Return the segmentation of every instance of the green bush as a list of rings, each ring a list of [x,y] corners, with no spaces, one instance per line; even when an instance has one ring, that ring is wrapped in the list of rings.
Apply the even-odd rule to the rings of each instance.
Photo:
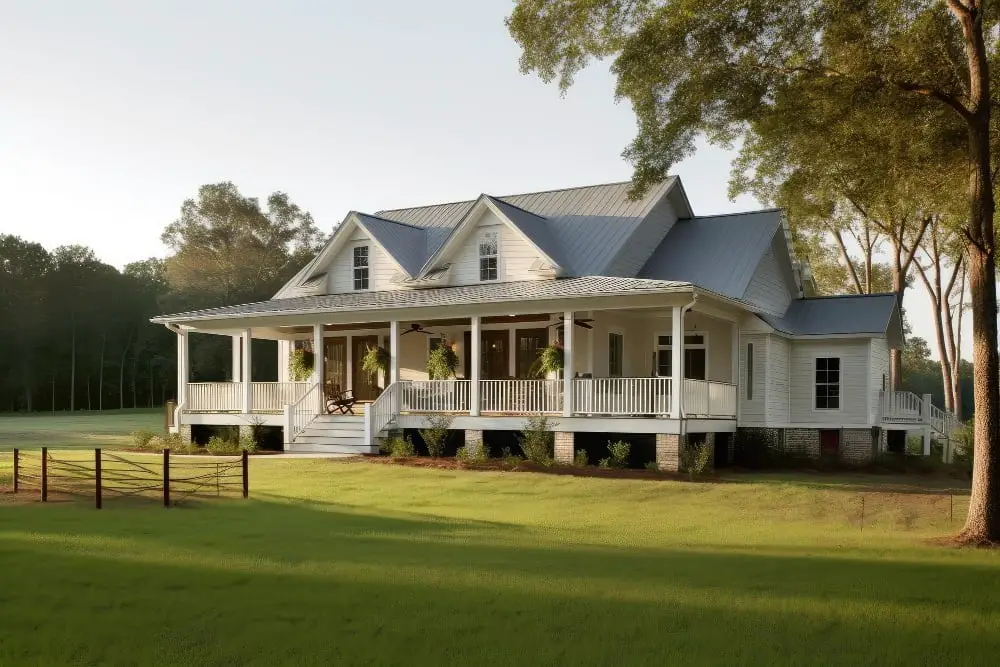
[[[314,355],[312,351],[301,349],[295,349],[289,357],[288,368],[290,377],[294,381],[307,381],[312,375],[314,367]]]
[[[454,377],[458,366],[459,360],[457,355],[448,342],[444,341],[441,345],[430,352],[426,366],[426,369],[430,380],[445,380]]]
[[[554,435],[551,430],[554,424],[550,424],[547,416],[541,415],[534,415],[527,419],[524,429],[519,437],[521,447],[526,458],[534,463],[547,464],[552,462],[554,443]]]
[[[131,433],[134,447],[138,449],[145,449],[149,448],[149,442],[155,437],[157,437],[157,433],[153,431],[145,429],[139,429]]]
[[[646,470],[653,472],[660,472],[659,464],[655,461],[647,461],[644,466]]]
[[[449,429],[452,422],[452,417],[445,415],[438,415],[428,419],[429,428],[421,429],[419,432],[427,447],[430,456],[436,458],[442,457],[446,449],[449,436]]]
[[[393,458],[404,458],[416,456],[415,448],[412,441],[409,437],[404,437],[398,434],[393,434],[383,440],[380,446],[381,451]]]
[[[228,439],[216,435],[211,437],[205,447],[209,453],[215,455],[232,455],[239,454],[241,450],[239,442]]]
[[[601,468],[608,469],[612,467],[612,460],[610,457],[606,457],[599,460],[598,467]]]
[[[459,448],[456,454],[456,459],[466,463],[486,463],[489,459],[489,451],[484,443],[479,443],[478,447],[472,448],[465,446]]]
[[[690,479],[707,474],[711,468],[713,448],[709,443],[707,437],[704,441],[696,444],[688,442],[681,449],[681,469],[688,474]]]
[[[608,442],[608,447],[610,455],[610,461],[611,467],[618,468],[628,468],[631,449],[631,445],[627,441]]]
[[[589,459],[587,451],[584,449],[579,449],[575,451],[574,456],[573,465],[577,467],[587,467],[589,464]]]
[[[244,449],[249,453],[255,453],[260,450],[258,437],[254,432],[253,428],[248,432],[244,432],[240,434],[238,442],[238,449],[241,453]]]
[[[524,460],[522,456],[517,454],[514,454],[509,447],[504,447],[501,454],[502,466],[505,468],[516,468]]]
[[[189,442],[185,442],[179,433],[170,433],[162,435],[155,435],[148,440],[145,449],[156,452],[160,452],[164,449],[170,449],[171,452],[180,454],[189,453],[197,450],[197,445]]]

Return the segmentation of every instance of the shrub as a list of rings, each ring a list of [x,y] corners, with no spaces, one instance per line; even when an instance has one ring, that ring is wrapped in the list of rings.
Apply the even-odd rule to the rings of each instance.
[[[547,416],[541,415],[536,415],[528,418],[524,429],[519,438],[520,444],[526,458],[534,463],[549,464],[552,460],[554,445],[554,435],[551,430],[554,424],[550,424]]]
[[[660,472],[659,464],[655,461],[647,461],[644,466],[646,470],[653,472]]]
[[[288,365],[289,375],[293,381],[306,381],[311,377],[314,367],[314,355],[312,351],[303,349],[296,349],[290,354]]]
[[[501,457],[502,463],[502,467],[514,469],[523,461],[523,456],[513,453],[509,447],[503,447]]]
[[[691,479],[697,476],[701,476],[707,473],[711,467],[713,448],[706,439],[700,443],[694,443],[688,442],[681,449],[681,467],[683,471],[687,472]]]
[[[588,452],[584,449],[579,449],[575,451],[574,456],[573,465],[577,467],[587,467],[589,464]]]
[[[145,449],[156,452],[160,452],[164,449],[170,449],[172,453],[188,453],[197,449],[197,445],[189,442],[185,442],[179,433],[169,433],[162,435],[154,435],[147,441]]]
[[[260,449],[258,436],[254,433],[253,426],[249,432],[243,432],[240,434],[237,447],[239,451],[245,450],[249,453],[256,453]]]
[[[154,432],[146,429],[141,429],[132,432],[131,435],[134,446],[138,449],[148,449],[150,440],[151,440],[158,435]]]
[[[393,458],[403,458],[416,456],[415,448],[411,439],[395,433],[384,439],[380,445],[380,450],[386,454]]]
[[[622,440],[615,442],[609,442],[608,447],[610,455],[610,461],[611,467],[618,468],[628,468],[631,449],[631,445],[627,442]]]
[[[606,457],[599,460],[598,467],[601,468],[607,469],[612,467],[612,460],[610,457]]]
[[[489,452],[484,442],[480,443],[478,447],[471,448],[467,445],[459,448],[456,454],[456,459],[466,463],[483,463],[489,460]]]
[[[556,373],[564,369],[564,351],[561,345],[557,344],[553,344],[546,347],[539,351],[538,356],[533,365],[536,376],[544,377],[550,373]]]
[[[445,415],[438,415],[428,419],[429,428],[421,429],[419,432],[427,447],[430,456],[436,458],[442,457],[446,449],[449,436],[449,428],[452,422],[452,417]]]
[[[239,443],[216,435],[210,438],[206,446],[207,451],[214,455],[232,455],[237,454],[241,451]]]

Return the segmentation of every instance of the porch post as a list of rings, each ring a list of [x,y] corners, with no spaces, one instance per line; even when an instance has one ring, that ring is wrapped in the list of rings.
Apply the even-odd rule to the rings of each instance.
[[[470,416],[480,416],[480,395],[481,335],[480,316],[473,316],[471,319],[470,348],[467,352],[470,356]]]
[[[574,357],[574,314],[571,310],[564,313],[563,336],[564,360],[563,367],[563,415],[570,418],[574,412],[573,399]]]
[[[398,319],[390,321],[390,354],[389,377],[389,384],[395,383],[399,381],[399,340],[400,336]]]
[[[740,353],[739,330],[739,324],[735,320],[731,325],[731,383],[737,387],[736,392],[736,413],[737,419],[739,419],[740,407],[740,389],[741,379],[739,376],[739,357]]]
[[[242,357],[242,368],[241,379],[243,384],[244,394],[243,414],[252,412],[252,355],[251,351],[252,347],[251,343],[252,337],[250,329],[246,329],[243,334]]]
[[[177,393],[178,405],[187,403],[187,386],[189,378],[189,374],[188,363],[189,355],[188,332],[183,330],[177,333],[177,369],[178,373],[177,380]]]
[[[675,418],[680,418],[682,406],[683,379],[683,344],[684,340],[683,331],[682,306],[673,306],[671,316],[672,333],[671,344],[671,355],[672,359],[671,366],[671,415]]]
[[[241,382],[241,335],[234,335],[231,337],[232,349],[231,357],[232,371],[231,380],[234,382]]]
[[[324,329],[322,324],[315,324],[313,328],[313,361],[314,371],[313,376],[315,381],[319,386],[317,393],[317,413],[322,414],[325,410],[324,382],[325,374],[325,360],[323,342]]]

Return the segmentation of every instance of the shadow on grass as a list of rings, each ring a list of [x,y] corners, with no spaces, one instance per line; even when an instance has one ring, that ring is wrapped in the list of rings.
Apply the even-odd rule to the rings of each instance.
[[[911,562],[807,555],[800,549],[759,551],[614,548],[551,543],[502,523],[362,513],[331,505],[254,502],[213,506],[202,511],[110,512],[84,522],[79,512],[34,512],[21,531],[0,516],[1,664],[127,663],[132,664],[692,664],[697,663],[988,664],[1000,649],[995,601],[1000,593],[999,563]]]
[[[862,472],[809,470],[799,471],[777,470],[773,471],[727,471],[722,476],[727,481],[735,483],[758,484],[778,483],[813,489],[833,489],[861,493],[903,493],[933,495],[969,495],[970,490],[968,481],[960,478],[934,475],[908,474],[878,474]]]

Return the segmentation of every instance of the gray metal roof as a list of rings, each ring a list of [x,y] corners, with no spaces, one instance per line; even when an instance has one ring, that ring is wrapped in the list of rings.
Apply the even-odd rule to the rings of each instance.
[[[520,208],[501,199],[485,195],[502,212],[504,216],[552,260],[561,266],[568,266],[568,262],[564,259],[561,247],[555,240],[546,218]]]
[[[692,218],[687,220],[678,220],[639,273],[642,278],[685,281],[736,299],[742,298],[760,261],[782,223],[780,210],[765,210],[754,212]]]
[[[874,295],[851,295],[794,299],[783,317],[777,317],[761,314],[757,315],[774,329],[787,334],[807,336],[865,334],[888,335],[892,338],[902,339],[897,297],[893,294],[878,294]]]
[[[357,217],[370,232],[374,238],[404,269],[413,278],[419,273],[428,257],[427,252],[427,235],[426,230],[406,224],[356,212]]]
[[[163,323],[324,312],[386,310],[405,308],[432,307],[570,298],[579,298],[631,294],[671,293],[691,289],[690,284],[668,281],[590,276],[564,279],[492,283],[426,289],[358,292],[276,299],[253,303],[191,311],[156,317],[151,321]]]

